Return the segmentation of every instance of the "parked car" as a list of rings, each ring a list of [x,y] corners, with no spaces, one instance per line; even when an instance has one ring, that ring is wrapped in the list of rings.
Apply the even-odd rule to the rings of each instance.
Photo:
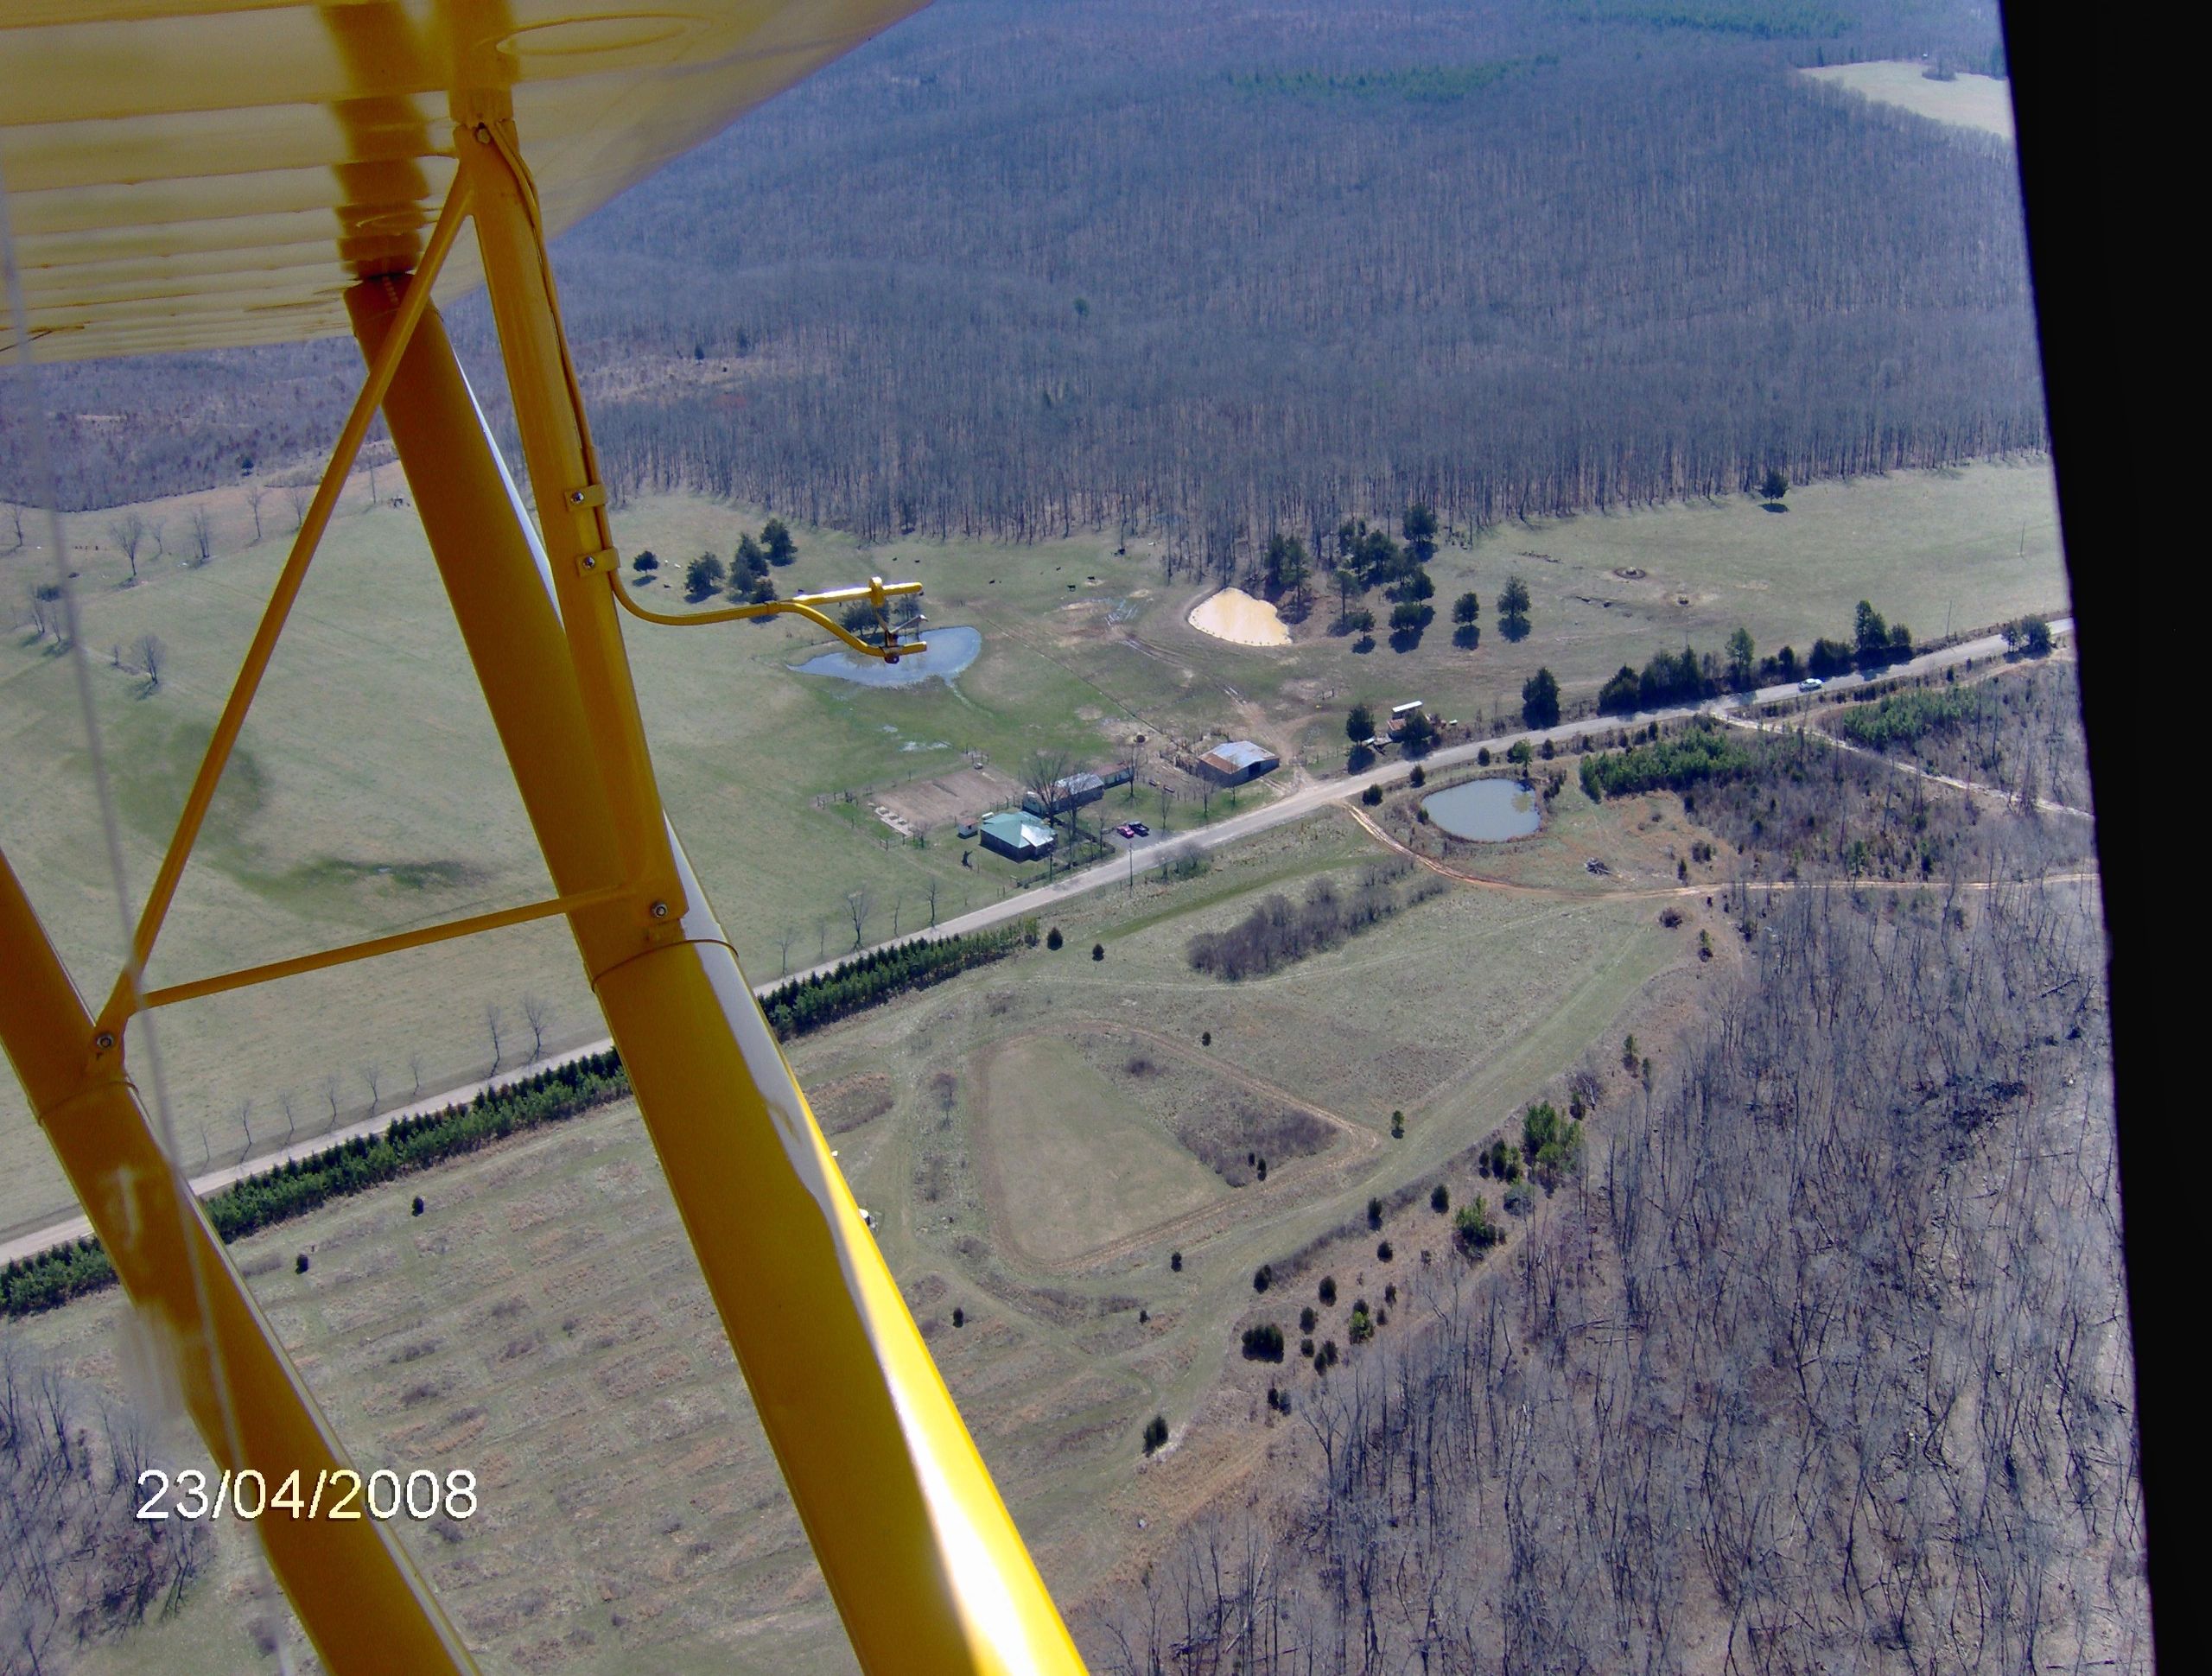
[[[1135,835],[1141,837],[1147,836],[1151,834],[1148,825],[1141,822],[1133,822],[1128,824]]]
[[[1131,839],[1138,835],[1134,824],[1125,823],[1119,826],[1115,829],[1117,835],[1125,839]]]
[[[1811,692],[1818,690],[1826,684],[1821,677],[1808,676],[1798,683],[1800,692]]]

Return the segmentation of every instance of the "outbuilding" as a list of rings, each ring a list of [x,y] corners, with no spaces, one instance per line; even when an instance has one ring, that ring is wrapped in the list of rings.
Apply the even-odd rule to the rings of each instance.
[[[983,847],[1017,860],[1028,860],[1048,855],[1056,846],[1057,837],[1052,828],[1020,812],[1007,811],[987,815],[980,823]]]
[[[1224,743],[1204,753],[1197,761],[1201,771],[1218,783],[1227,784],[1244,783],[1272,771],[1280,766],[1279,758],[1250,740],[1235,740]]]
[[[1046,789],[1050,805],[1033,790],[1025,793],[1023,807],[1029,814],[1042,816],[1055,815],[1094,801],[1102,797],[1109,781],[1096,772],[1080,771],[1054,781]]]

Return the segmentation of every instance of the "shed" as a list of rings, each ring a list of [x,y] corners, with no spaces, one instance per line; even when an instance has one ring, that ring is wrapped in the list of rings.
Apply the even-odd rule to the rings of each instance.
[[[1211,778],[1222,784],[1236,784],[1251,780],[1280,766],[1277,756],[1249,740],[1234,740],[1216,746],[1198,758],[1198,767]]]
[[[1018,860],[1033,860],[1050,854],[1056,845],[1056,835],[1052,828],[1019,812],[1007,811],[985,816],[981,822],[982,843],[988,848]]]
[[[1034,815],[1053,815],[1099,799],[1109,782],[1096,772],[1080,771],[1052,782],[1048,788],[1049,804],[1034,791],[1025,792],[1023,809]]]

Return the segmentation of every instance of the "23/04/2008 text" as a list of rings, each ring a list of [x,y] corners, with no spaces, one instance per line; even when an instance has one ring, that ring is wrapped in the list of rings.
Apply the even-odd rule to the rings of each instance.
[[[139,1489],[152,1488],[136,1512],[140,1520],[218,1519],[227,1512],[249,1521],[265,1516],[338,1520],[411,1518],[423,1522],[442,1514],[458,1520],[472,1517],[479,1504],[477,1474],[463,1468],[442,1476],[424,1470],[402,1475],[384,1468],[363,1476],[351,1469],[318,1470],[310,1488],[296,1469],[270,1490],[265,1474],[256,1469],[223,1470],[210,1493],[209,1476],[197,1468],[184,1469],[175,1475],[150,1467],[138,1476]]]

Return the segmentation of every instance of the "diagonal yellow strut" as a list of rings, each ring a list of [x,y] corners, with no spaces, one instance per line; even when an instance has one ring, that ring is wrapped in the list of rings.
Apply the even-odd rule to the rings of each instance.
[[[467,206],[466,185],[457,179],[442,209],[419,264],[405,292],[388,352],[372,362],[283,568],[201,762],[139,918],[129,959],[99,1018],[99,1034],[112,1044],[120,1039],[122,1021],[133,1005],[132,987],[143,971],[227,761],[366,432],[374,419],[404,349],[429,302],[431,289],[461,227]]]

